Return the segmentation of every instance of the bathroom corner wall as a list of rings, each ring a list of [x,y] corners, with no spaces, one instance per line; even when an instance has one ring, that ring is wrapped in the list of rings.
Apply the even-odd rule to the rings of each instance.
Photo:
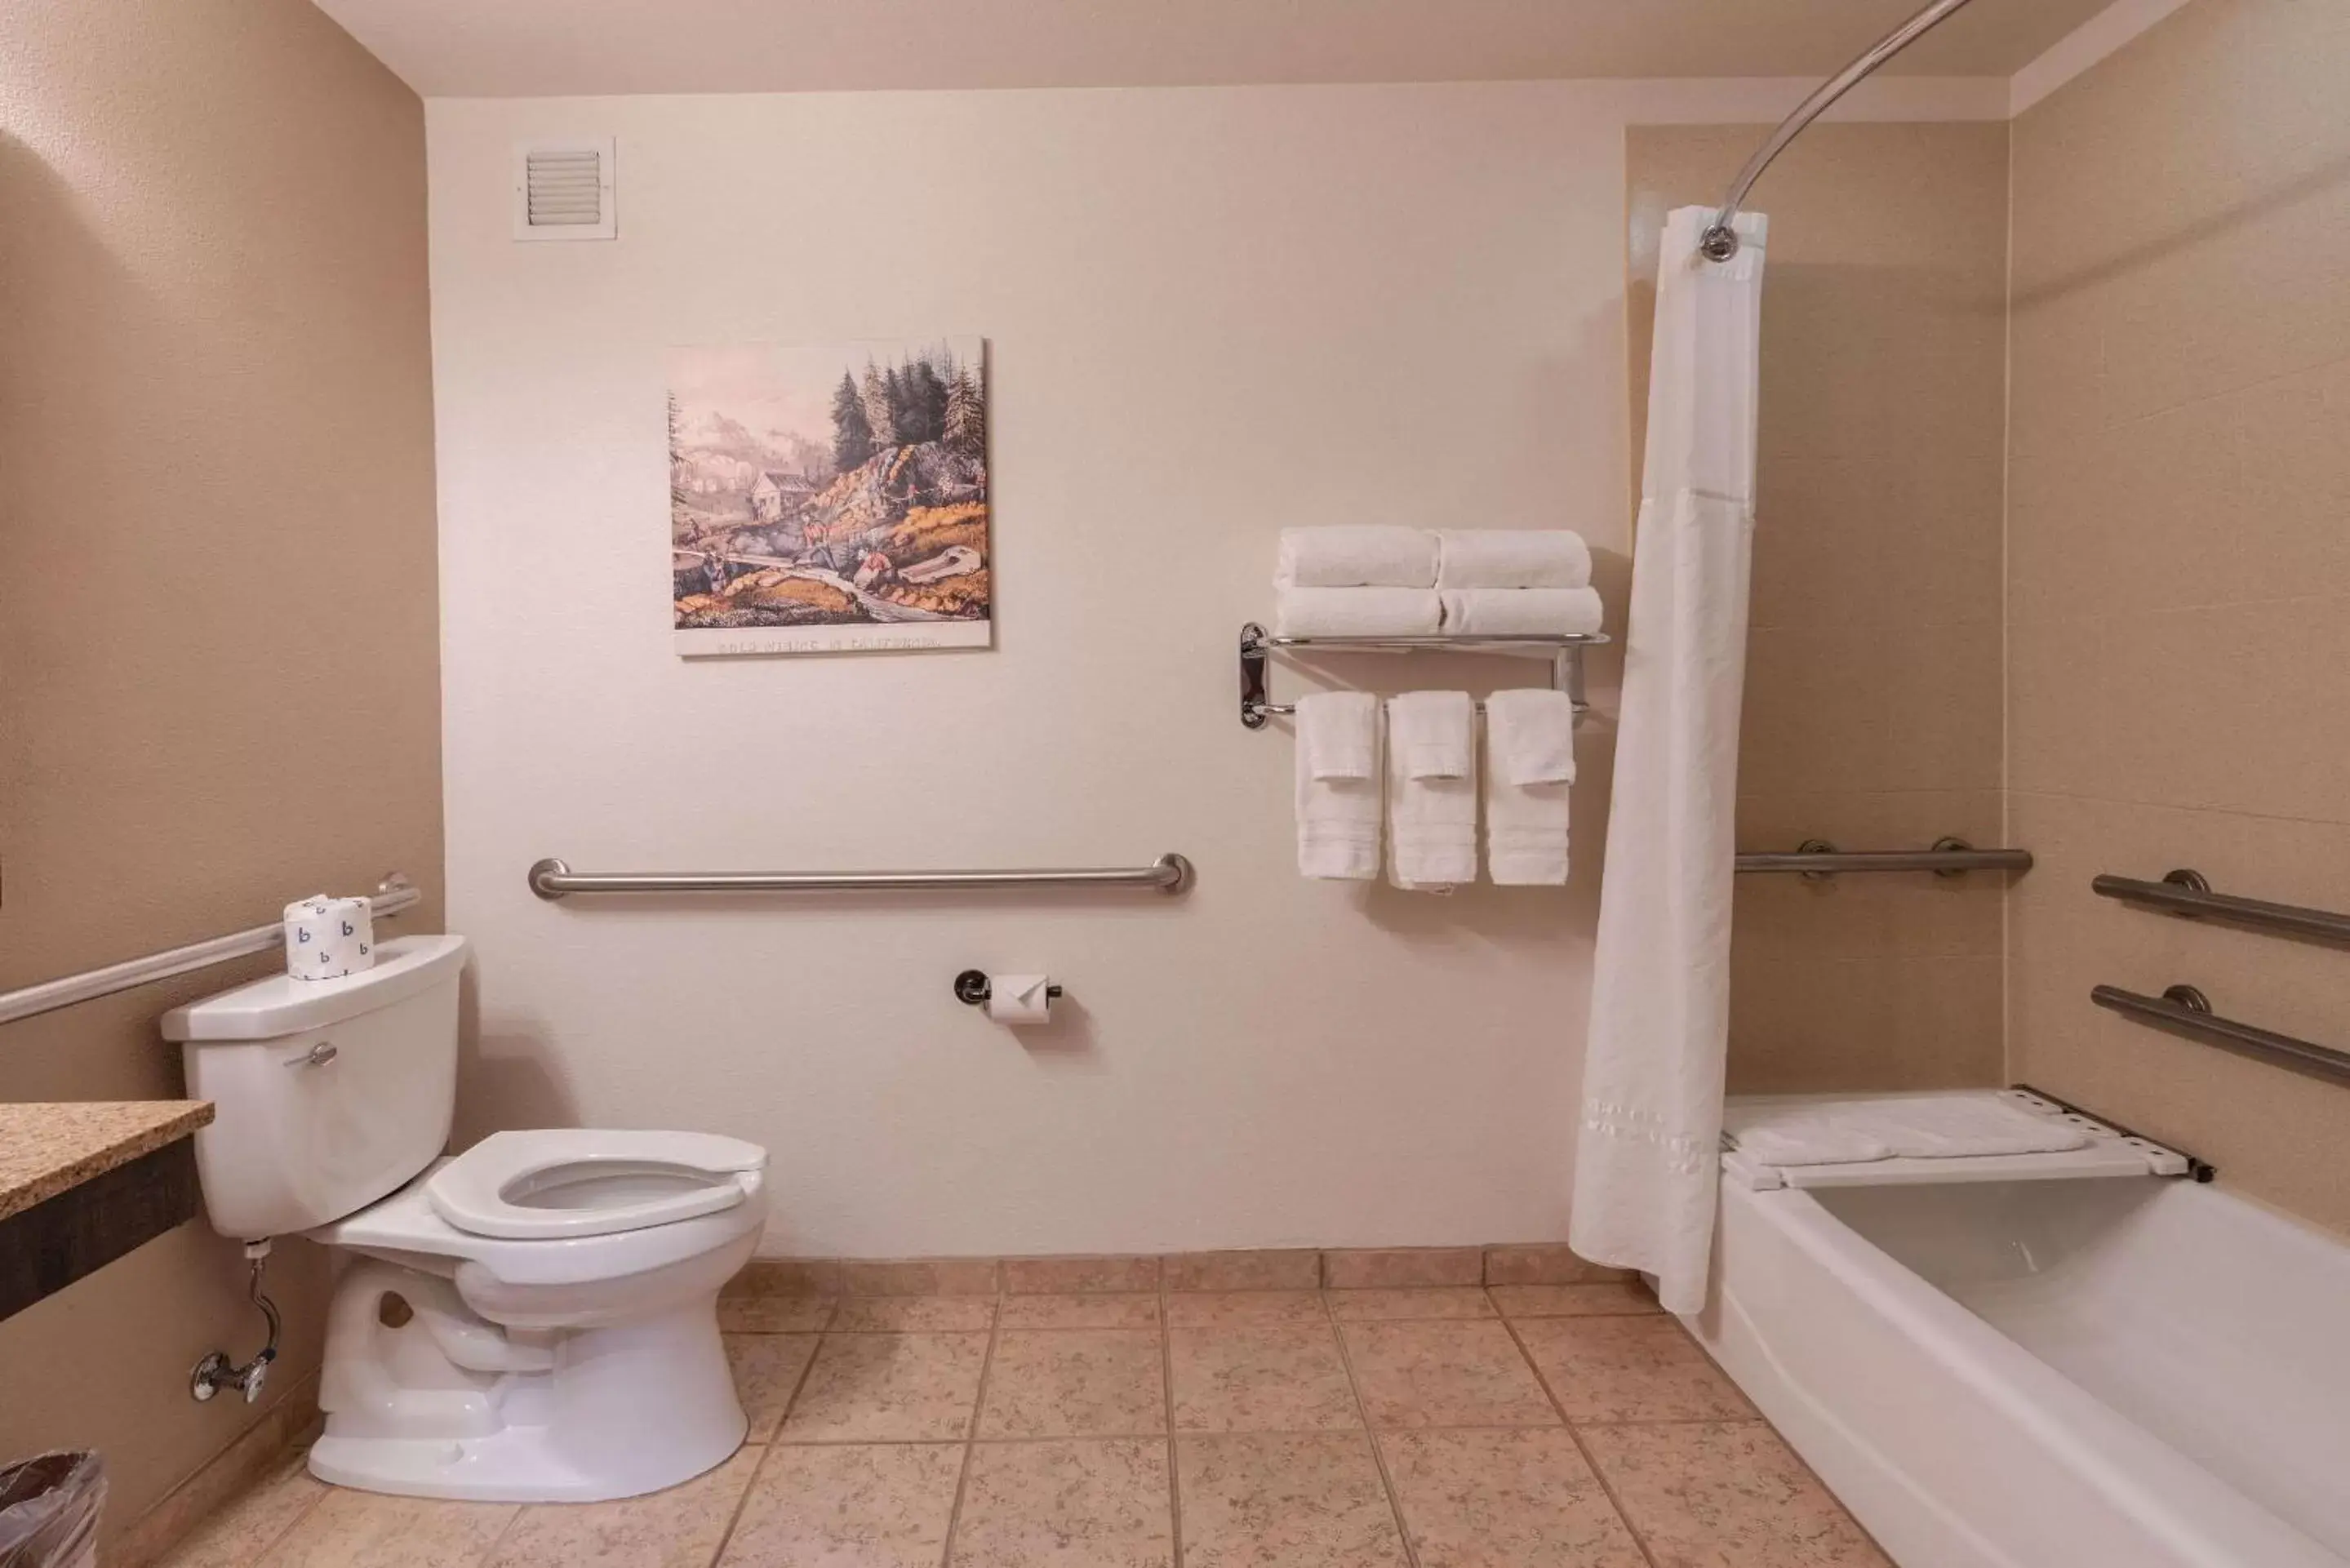
[[[0,14],[0,989],[13,988],[267,920],[286,899],[321,888],[364,891],[393,867],[414,873],[429,898],[396,929],[437,929],[442,875],[434,545],[421,104],[305,0],[19,0]],[[0,1462],[51,1447],[97,1447],[111,1472],[105,1551],[116,1562],[140,1515],[265,1412],[187,1397],[188,1369],[215,1345],[247,1355],[259,1343],[238,1249],[197,1220],[0,1324]],[[153,1020],[166,1007],[266,968],[255,960],[0,1028],[0,1097],[16,1101],[177,1096],[184,1086]],[[319,1352],[324,1259],[296,1241],[279,1248],[270,1273],[288,1324],[273,1394],[298,1399]]]
[[[1949,833],[1987,847],[2002,839],[2002,492],[2008,129],[1993,124],[1814,126],[1773,167],[1753,201],[1769,216],[1752,616],[1740,761],[1740,848],[1787,849],[1815,836],[1849,849],[1919,846]],[[1733,1093],[1887,1089],[1994,1084],[2002,1068],[2002,890],[2000,877],[1850,877],[1817,886],[1786,875],[1740,877],[1734,910],[1730,1079]],[[1633,128],[1627,142],[1633,452],[1644,432],[1658,235],[1671,207],[1715,203],[1767,126]]]
[[[2012,834],[2040,857],[2012,896],[2010,1047],[2012,1074],[2215,1161],[2224,1184],[2350,1231],[2350,1090],[2126,1022],[2088,1002],[2098,981],[2154,994],[2179,981],[2201,987],[2221,1014],[2350,1047],[2350,952],[2141,912],[2091,895],[2098,871],[2150,878],[2190,866],[2229,893],[2341,909],[2350,901],[2350,8],[2304,0],[2198,0],[2019,118],[2014,126],[2013,381],[2010,535]]]

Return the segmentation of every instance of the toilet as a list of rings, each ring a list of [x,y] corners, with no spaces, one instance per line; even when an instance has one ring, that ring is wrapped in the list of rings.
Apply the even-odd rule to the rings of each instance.
[[[454,1158],[443,1157],[453,1114],[461,935],[404,937],[379,946],[374,968],[328,981],[273,976],[169,1012],[162,1033],[182,1044],[190,1095],[214,1103],[215,1120],[195,1136],[200,1183],[213,1228],[241,1241],[301,1233],[345,1254],[330,1305],[320,1393],[326,1432],[310,1451],[310,1470],[328,1482],[409,1496],[520,1502],[608,1501],[668,1488],[723,1462],[747,1433],[715,1321],[718,1291],[752,1254],[764,1220],[764,1149],[709,1133],[572,1128],[496,1133]]]

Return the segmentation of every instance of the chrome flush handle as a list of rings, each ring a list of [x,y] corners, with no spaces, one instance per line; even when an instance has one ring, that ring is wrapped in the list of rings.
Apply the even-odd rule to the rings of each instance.
[[[286,1060],[284,1064],[288,1067],[319,1066],[331,1063],[338,1056],[338,1048],[330,1042],[321,1041],[302,1055]]]

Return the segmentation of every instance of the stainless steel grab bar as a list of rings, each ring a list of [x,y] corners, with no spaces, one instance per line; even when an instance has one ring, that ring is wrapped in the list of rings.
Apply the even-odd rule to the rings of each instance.
[[[2199,990],[2189,985],[2172,985],[2158,999],[2102,983],[2092,989],[2091,999],[2095,1004],[2141,1023],[2149,1023],[2260,1059],[2282,1063],[2350,1085],[2350,1054],[2213,1014],[2210,1002]]]
[[[1168,853],[1149,867],[1101,868],[847,872],[826,873],[578,873],[559,858],[545,858],[532,865],[527,875],[530,889],[543,899],[554,900],[572,894],[746,893],[847,891],[936,891],[1087,887],[1153,888],[1173,896],[1186,892],[1196,879],[1193,865],[1180,854]]]
[[[1736,856],[1735,869],[1741,873],[1794,873],[1815,878],[1848,872],[1905,872],[1928,871],[1946,877],[1979,870],[2023,871],[2033,867],[2032,852],[2019,848],[1976,849],[1960,838],[1945,837],[1926,850],[1841,851],[1824,840],[1807,840],[1794,852],[1743,853]]]
[[[284,941],[283,919],[0,994],[0,1025],[200,969],[280,948]],[[370,900],[375,918],[387,918],[414,906],[423,895],[404,875],[395,872],[386,877]]]
[[[2172,870],[2157,883],[2103,874],[2094,877],[2091,887],[2097,895],[2189,918],[2212,918],[2262,929],[2350,943],[2350,915],[2312,908],[2275,903],[2213,892],[2208,880],[2193,869]]]

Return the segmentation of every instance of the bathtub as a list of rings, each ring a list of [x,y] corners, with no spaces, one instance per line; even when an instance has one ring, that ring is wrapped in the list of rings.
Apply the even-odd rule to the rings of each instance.
[[[1903,1568],[2334,1568],[2350,1564],[2350,1247],[2212,1189],[2186,1181],[2142,1177],[1757,1190],[1723,1181],[1711,1298],[1690,1329]]]

